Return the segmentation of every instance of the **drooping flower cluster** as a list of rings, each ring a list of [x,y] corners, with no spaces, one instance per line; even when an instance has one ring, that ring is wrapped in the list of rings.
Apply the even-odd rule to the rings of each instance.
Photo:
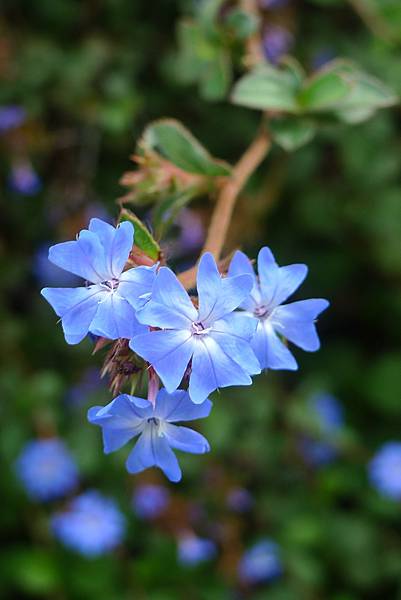
[[[197,297],[190,296],[172,270],[158,263],[149,266],[129,261],[134,241],[134,226],[127,220],[116,228],[98,219],[91,219],[88,230],[82,230],[76,240],[57,244],[49,249],[49,259],[58,266],[82,278],[86,284],[76,288],[46,288],[41,292],[61,319],[65,339],[70,344],[77,344],[89,333],[110,340],[125,340],[124,352],[130,351],[149,381],[148,400],[131,395],[121,394],[105,407],[94,407],[88,412],[89,421],[102,427],[105,453],[117,450],[135,436],[139,438],[127,461],[127,468],[132,474],[153,466],[161,468],[170,480],[179,481],[181,472],[172,448],[193,453],[203,453],[209,450],[208,442],[198,432],[171,423],[207,417],[211,409],[210,394],[217,389],[234,385],[251,385],[253,376],[265,369],[297,369],[296,361],[286,344],[287,340],[307,351],[316,351],[320,346],[315,327],[315,319],[328,305],[327,300],[315,299],[283,304],[304,280],[308,268],[304,265],[278,266],[270,250],[264,247],[259,254],[257,276],[249,259],[241,252],[236,253],[225,277],[220,273],[214,258],[210,253],[204,253],[199,263],[197,277]],[[157,394],[159,377],[164,386]],[[115,362],[118,351],[119,345],[112,355]]]

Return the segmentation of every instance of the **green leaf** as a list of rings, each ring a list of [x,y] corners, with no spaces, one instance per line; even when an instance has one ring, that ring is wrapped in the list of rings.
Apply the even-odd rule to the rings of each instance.
[[[200,91],[201,95],[205,100],[216,101],[225,98],[231,82],[231,68],[229,55],[222,49],[211,62],[206,63],[200,77]]]
[[[230,173],[230,169],[227,164],[212,157],[208,152],[192,135],[182,124],[175,120],[171,119],[165,119],[154,122],[146,128],[143,138],[144,145],[157,152],[176,166],[189,173],[207,176],[225,176]]]
[[[257,31],[259,24],[259,18],[254,15],[244,11],[238,8],[234,8],[230,12],[226,18],[225,23],[232,29],[235,36],[239,39],[245,39],[247,38]]]
[[[303,88],[298,96],[298,101],[303,110],[312,111],[326,110],[339,105],[349,94],[351,89],[350,85],[340,73],[333,72],[324,70],[318,73],[310,79],[306,81]]]
[[[166,230],[174,220],[178,212],[192,200],[198,194],[198,190],[196,187],[183,190],[178,190],[166,196],[160,203],[155,206],[153,213],[153,221],[156,233],[158,238],[161,238],[164,234]]]
[[[298,91],[298,87],[292,72],[285,68],[281,69],[266,65],[256,67],[251,73],[250,73],[241,78],[234,87],[231,98],[232,103],[251,108],[265,110],[273,110],[289,112],[297,112],[298,108],[296,100],[296,95]]]
[[[314,136],[316,132],[316,125],[309,120],[300,118],[286,117],[272,120],[270,126],[273,138],[277,144],[287,151],[293,151],[308,143]]]
[[[154,260],[158,260],[160,252],[160,247],[149,231],[140,219],[132,212],[127,209],[123,209],[120,214],[120,221],[128,221],[132,223],[135,231],[134,240],[134,244],[148,256]]]

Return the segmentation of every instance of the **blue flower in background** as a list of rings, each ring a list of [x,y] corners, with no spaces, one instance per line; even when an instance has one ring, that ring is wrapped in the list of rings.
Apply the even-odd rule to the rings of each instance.
[[[0,133],[4,133],[12,129],[14,129],[22,125],[26,119],[26,112],[24,108],[20,106],[16,105],[7,105],[0,107]]]
[[[91,395],[105,387],[104,381],[102,379],[99,370],[95,367],[91,367],[86,369],[82,376],[80,381],[75,385],[71,386],[67,392],[66,397],[67,403],[72,406],[77,406],[85,404]]]
[[[144,308],[137,313],[137,318],[141,323],[162,329],[136,336],[130,343],[130,347],[152,365],[162,380],[168,392],[173,392],[179,385],[191,360],[191,371],[188,391],[193,402],[200,403],[217,388],[235,385],[248,385],[252,383],[250,375],[260,374],[260,367],[249,343],[256,329],[257,321],[234,311],[250,293],[252,286],[252,279],[247,273],[223,279],[219,273],[214,258],[209,252],[202,256],[198,269],[197,284],[200,309],[196,309],[189,296],[172,271],[166,267],[161,268],[156,278],[151,299]]]
[[[238,570],[240,579],[245,582],[251,584],[263,583],[276,578],[282,575],[283,569],[278,545],[269,539],[263,539],[244,552],[239,564]]]
[[[228,507],[232,510],[240,513],[245,512],[251,509],[253,505],[254,501],[252,496],[249,491],[244,488],[238,487],[230,490],[227,496],[226,502]]]
[[[170,494],[167,488],[163,486],[155,484],[140,484],[135,489],[133,497],[133,507],[137,516],[144,519],[155,519],[164,513],[170,502]]]
[[[256,277],[252,264],[244,253],[237,251],[230,265],[229,275],[249,274],[253,280],[253,287],[249,296],[241,303],[241,307],[249,317],[257,317],[258,321],[257,329],[252,341],[252,347],[259,361],[261,368],[296,370],[298,366],[295,358],[280,338],[285,338],[306,351],[312,352],[319,349],[320,344],[315,325],[315,321],[318,315],[329,306],[328,301],[323,299],[310,299],[283,305],[289,296],[293,294],[307,276],[307,265],[295,264],[282,267],[278,266],[270,249],[265,247],[260,250],[258,257],[258,277]]]
[[[187,534],[180,537],[178,543],[178,559],[181,564],[187,566],[194,566],[211,559],[215,557],[217,553],[216,545],[212,540],[198,537],[193,534]]]
[[[172,448],[186,452],[197,454],[202,454],[209,451],[210,447],[206,439],[199,433],[186,427],[178,426],[171,424],[180,421],[188,421],[209,416],[212,404],[208,399],[200,405],[193,404],[186,391],[178,390],[170,395],[162,388],[157,395],[155,407],[147,400],[124,394],[119,396],[110,403],[104,407],[95,406],[88,411],[88,420],[102,428],[105,454],[118,450],[134,437],[139,436],[137,443],[131,452],[126,462],[127,470],[131,473],[137,473],[154,466],[160,468],[171,481],[178,482],[182,475],[180,467]]]
[[[278,25],[270,25],[265,28],[262,40],[262,46],[264,55],[267,60],[274,64],[278,63],[282,57],[288,54],[293,44],[294,38],[290,31]]]
[[[75,488],[78,482],[78,472],[77,467],[72,457],[62,441],[55,438],[31,441],[25,446],[16,462],[16,472],[29,496],[35,500],[46,501],[62,497]]]
[[[50,521],[54,535],[61,543],[70,549],[86,557],[91,558],[99,556],[112,550],[120,544],[124,536],[126,525],[124,517],[113,500],[104,496],[96,491],[87,491],[74,499],[66,510],[55,514]]]
[[[284,7],[289,4],[290,0],[260,0],[259,4],[260,4],[261,8],[270,9],[276,9]]]
[[[89,230],[82,230],[76,241],[64,242],[51,247],[49,251],[49,260],[61,268],[85,279],[90,285],[76,288],[43,288],[42,294],[61,318],[65,338],[68,344],[78,344],[89,332],[109,339],[128,338],[145,329],[136,321],[135,310],[141,307],[149,297],[155,275],[155,267],[139,267],[123,271],[133,245],[134,231],[132,224],[124,221],[116,228],[96,218],[90,221]]]
[[[384,496],[394,500],[401,500],[401,442],[395,441],[390,441],[381,446],[368,465],[368,473],[372,486]]]
[[[10,189],[22,195],[29,196],[37,195],[43,186],[40,178],[30,163],[21,163],[12,166],[12,168],[8,178],[8,185]]]
[[[322,466],[334,461],[338,454],[338,450],[335,443],[335,438],[342,429],[344,422],[343,410],[341,405],[335,397],[329,394],[321,393],[314,396],[308,401],[308,407],[316,425],[316,434],[317,438],[312,436],[305,436],[300,440],[299,447],[302,455],[306,461],[315,466]]]

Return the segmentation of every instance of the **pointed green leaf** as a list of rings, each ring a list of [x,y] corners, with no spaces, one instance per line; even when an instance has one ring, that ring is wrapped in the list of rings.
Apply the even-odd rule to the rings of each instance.
[[[303,110],[308,111],[312,111],[327,110],[340,104],[349,94],[352,86],[347,81],[340,73],[333,72],[328,70],[324,70],[319,72],[310,79],[306,81],[303,88],[298,95],[298,101]]]
[[[120,214],[120,221],[128,221],[133,224],[135,233],[134,236],[134,244],[148,256],[154,260],[158,260],[160,252],[160,248],[158,244],[142,221],[131,211],[127,209],[123,209]]]
[[[287,151],[293,151],[308,143],[314,136],[316,132],[316,125],[309,120],[301,118],[287,117],[283,117],[283,118],[272,120],[270,127],[273,138],[277,144]]]

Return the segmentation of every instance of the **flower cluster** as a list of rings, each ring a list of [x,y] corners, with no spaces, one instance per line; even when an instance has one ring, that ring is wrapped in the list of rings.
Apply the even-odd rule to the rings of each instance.
[[[60,318],[66,342],[77,345],[88,333],[110,340],[125,340],[138,366],[148,378],[148,400],[123,393],[105,407],[94,407],[88,412],[89,421],[102,427],[105,452],[117,450],[135,436],[139,438],[127,461],[127,470],[133,474],[152,466],[160,467],[171,481],[179,481],[181,472],[172,448],[193,453],[203,453],[209,451],[209,444],[199,433],[172,423],[207,417],[212,406],[208,396],[217,389],[235,385],[251,385],[253,376],[265,369],[297,369],[297,362],[287,346],[287,340],[307,351],[315,351],[320,347],[315,325],[316,318],[328,305],[327,300],[313,299],[283,304],[297,289],[307,275],[307,266],[298,264],[279,267],[269,249],[263,247],[258,256],[258,276],[254,271],[251,261],[241,252],[236,252],[225,277],[220,272],[211,253],[204,253],[198,265],[196,298],[187,292],[173,271],[160,263],[140,264],[133,260],[134,226],[127,220],[115,228],[99,219],[91,219],[88,230],[82,230],[76,240],[55,245],[49,251],[50,262],[84,279],[83,286],[74,288],[45,288],[41,292]],[[164,387],[157,393],[159,378]]]

